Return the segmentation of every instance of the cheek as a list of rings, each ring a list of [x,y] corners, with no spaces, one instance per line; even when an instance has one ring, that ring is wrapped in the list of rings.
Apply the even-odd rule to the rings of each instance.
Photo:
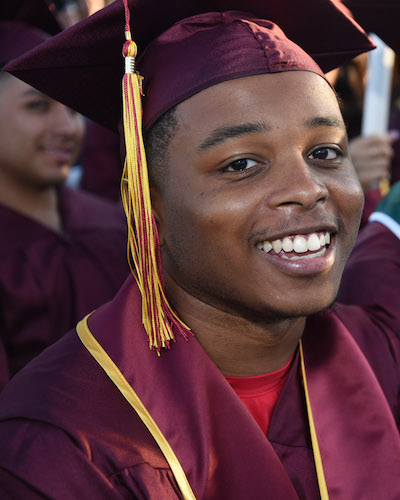
[[[226,192],[216,190],[215,192],[200,193],[196,200],[186,200],[186,210],[190,218],[190,223],[199,227],[203,233],[209,233],[217,236],[240,234],[243,230],[243,224],[248,223],[250,214],[254,213],[255,198],[242,194],[238,195],[228,189]]]
[[[343,171],[332,172],[326,179],[326,184],[333,200],[339,211],[343,216],[350,217],[352,216],[356,218],[361,215],[364,201],[363,191],[357,174],[352,164],[349,162],[346,166]]]
[[[174,255],[174,261],[187,262],[188,266],[198,265],[202,262],[211,265],[213,261],[221,260],[228,265],[231,257],[245,241],[243,225],[243,202],[239,203],[200,193],[198,196],[189,198],[185,196],[181,198],[179,203],[175,202],[169,206],[166,215],[166,224],[165,243],[170,253]],[[176,196],[175,200],[180,199]]]
[[[343,216],[352,221],[358,226],[361,216],[364,203],[364,196],[362,188],[356,174],[354,174],[343,180],[340,184],[336,186],[336,196],[338,200],[338,205]]]
[[[167,227],[166,240],[167,246],[170,242],[170,246],[184,248],[187,252],[191,246],[190,251],[196,253],[204,253],[210,245],[210,240],[219,234],[221,226],[221,211],[214,209],[205,203],[193,200],[191,204],[184,201],[178,203],[174,203],[169,209],[167,215]]]
[[[12,131],[15,137],[14,141],[19,141],[22,147],[24,144],[27,148],[38,139],[45,130],[46,128],[41,120],[23,119],[18,120],[13,123]]]
[[[33,138],[35,134],[35,129],[31,130],[29,126],[25,123],[21,123],[14,120],[9,120],[7,125],[1,124],[0,127],[0,135],[1,133],[0,141],[1,157],[4,159],[8,158],[12,160],[12,163],[16,164],[21,161],[27,161],[33,156],[32,145]]]
[[[84,137],[86,130],[85,123],[82,117],[78,115],[76,118],[75,137],[78,144],[80,145]]]
[[[331,192],[338,210],[338,215],[343,225],[344,235],[342,239],[343,245],[343,251],[342,255],[344,260],[347,260],[358,234],[364,202],[364,196],[363,191],[356,175],[350,175],[344,179],[343,178],[332,188]]]

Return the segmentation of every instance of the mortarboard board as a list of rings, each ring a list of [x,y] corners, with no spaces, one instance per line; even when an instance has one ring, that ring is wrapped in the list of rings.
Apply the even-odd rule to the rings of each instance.
[[[2,0],[0,3],[0,67],[19,56],[27,52],[49,38],[49,36],[59,33],[61,29],[55,18],[44,0]]]
[[[121,58],[121,48],[124,42],[124,9],[122,0],[115,0],[112,4],[55,37],[29,57],[10,65],[7,70],[41,91],[103,125],[116,131],[121,118],[121,88],[120,83],[123,73]],[[269,19],[278,25],[288,37],[303,48],[320,66],[325,73],[359,54],[374,47],[338,0],[279,0],[173,0],[168,1],[152,0],[130,0],[129,5],[132,15],[132,35],[138,47],[139,57],[153,40],[175,23],[187,17],[212,11],[238,10],[250,13],[254,19]],[[181,68],[179,78],[188,80],[189,71],[183,73]]]
[[[400,54],[400,34],[399,30],[400,16],[400,4],[399,0],[343,0],[344,4],[350,9],[354,16],[356,21],[360,23],[367,31],[375,33],[398,54]]]
[[[152,348],[168,347],[177,330],[185,335],[185,329],[167,302],[162,283],[162,271],[157,229],[151,207],[147,169],[143,145],[140,89],[141,77],[135,72],[136,52],[139,47],[137,66],[145,78],[144,123],[146,129],[166,111],[195,93],[225,80],[263,73],[299,70],[312,71],[321,75],[361,53],[374,47],[363,30],[355,23],[343,5],[336,0],[218,0],[172,0],[168,2],[157,0],[116,0],[112,4],[43,44],[38,48],[7,66],[7,70],[36,88],[103,125],[116,129],[121,120],[121,100],[123,105],[125,143],[127,152],[122,193],[129,230],[129,242],[133,271],[142,295],[142,318]],[[126,64],[126,72],[121,89],[121,51],[122,45]],[[134,17],[130,26],[130,11]]]

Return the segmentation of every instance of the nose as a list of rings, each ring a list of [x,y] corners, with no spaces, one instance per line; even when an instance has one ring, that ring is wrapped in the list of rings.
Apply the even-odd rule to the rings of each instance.
[[[320,171],[305,158],[299,152],[282,159],[274,165],[274,174],[273,179],[268,179],[273,187],[268,196],[267,202],[270,208],[274,208],[286,206],[297,206],[309,209],[320,203],[324,203],[329,198],[329,192]]]
[[[63,136],[64,137],[72,139],[80,140],[80,138],[83,133],[83,120],[81,116],[77,113],[68,108],[61,103],[57,103],[55,107],[55,113],[54,111],[52,122],[53,132]]]

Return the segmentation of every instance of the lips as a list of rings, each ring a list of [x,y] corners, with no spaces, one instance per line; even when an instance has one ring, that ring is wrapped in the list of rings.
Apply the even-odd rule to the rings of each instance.
[[[59,162],[66,163],[71,163],[73,156],[73,150],[69,147],[61,145],[45,145],[40,148],[42,152],[49,155]]]
[[[298,234],[288,235],[280,239],[276,239],[272,241],[267,240],[261,241],[256,244],[257,248],[268,254],[291,260],[309,259],[319,257],[324,255],[331,242],[331,233],[327,231],[321,231],[304,234]]]

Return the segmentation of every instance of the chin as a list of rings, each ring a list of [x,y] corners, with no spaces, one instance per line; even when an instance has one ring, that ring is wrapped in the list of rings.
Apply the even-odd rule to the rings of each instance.
[[[275,304],[273,303],[265,304],[264,315],[277,320],[305,317],[318,314],[330,308],[335,302],[338,291],[338,287],[334,287],[322,293],[322,290],[317,290],[312,294],[301,293],[299,292],[291,296],[287,296],[285,300]]]
[[[37,189],[44,191],[49,189],[53,189],[58,188],[64,184],[65,184],[67,178],[63,176],[64,177],[54,177],[50,179],[43,179],[40,181],[36,183]]]
[[[54,186],[58,186],[66,182],[69,176],[71,169],[68,167],[64,167],[66,168],[61,168],[56,171],[53,176],[49,176],[48,181],[48,183],[54,185]]]
[[[276,318],[283,319],[295,318],[312,316],[323,313],[326,310],[332,307],[335,302],[336,298],[336,293],[335,295],[326,300],[321,300],[310,303],[310,302],[303,304],[294,305],[293,303],[286,308],[280,307],[272,311]]]

